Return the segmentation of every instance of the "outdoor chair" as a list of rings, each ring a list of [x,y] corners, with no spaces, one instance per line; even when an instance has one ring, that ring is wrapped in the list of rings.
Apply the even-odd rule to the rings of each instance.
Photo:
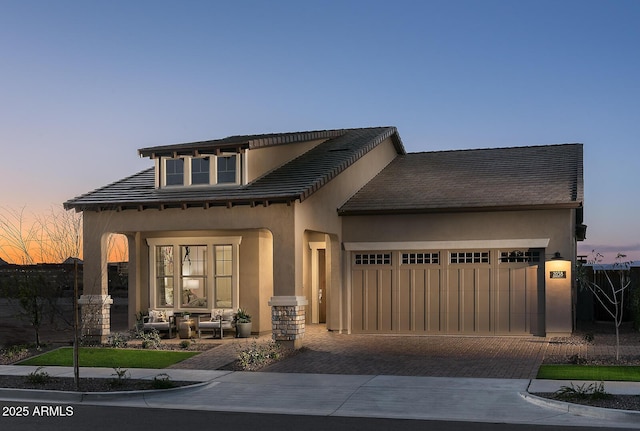
[[[155,330],[159,332],[168,332],[168,338],[173,338],[176,332],[176,328],[175,317],[172,310],[149,310],[149,316],[143,317],[143,331],[150,331]]]
[[[224,331],[234,329],[234,313],[232,309],[214,309],[210,316],[198,316],[197,325],[198,338],[201,338],[203,331],[213,331],[213,338],[216,338],[216,333],[219,333],[219,338],[222,339],[224,335]]]

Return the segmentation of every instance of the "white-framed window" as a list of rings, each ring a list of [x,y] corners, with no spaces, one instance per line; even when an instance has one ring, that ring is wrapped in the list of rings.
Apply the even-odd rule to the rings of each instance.
[[[401,255],[401,263],[404,265],[413,265],[417,264],[421,265],[426,264],[439,264],[439,252],[403,252]]]
[[[385,253],[354,253],[354,265],[391,265],[391,252]]]
[[[239,248],[241,237],[231,236],[225,237],[150,238],[146,241],[149,246],[150,272],[150,302],[152,308],[171,309],[178,311],[200,311],[218,308],[238,308],[239,292]]]
[[[204,184],[210,184],[211,181],[210,176],[210,157],[198,157],[190,159],[191,163],[191,184],[195,185]]]
[[[193,186],[232,185],[242,183],[242,154],[232,153],[222,153],[218,155],[192,157],[160,158],[156,165],[157,169],[157,183],[161,188],[170,187]]]
[[[168,159],[164,160],[164,185],[169,186],[180,186],[184,185],[185,160],[182,158],[175,158],[173,159]]]
[[[450,252],[450,263],[453,264],[487,263],[490,263],[490,255],[489,251],[485,251],[465,252],[460,251],[458,252]]]
[[[541,253],[537,250],[528,250],[524,251],[518,250],[514,250],[510,251],[500,251],[500,263],[519,263],[523,262],[530,263],[536,263],[540,262],[540,257]]]
[[[218,184],[235,184],[239,183],[239,158],[236,154],[224,155],[224,154],[216,157],[217,161],[216,182]]]

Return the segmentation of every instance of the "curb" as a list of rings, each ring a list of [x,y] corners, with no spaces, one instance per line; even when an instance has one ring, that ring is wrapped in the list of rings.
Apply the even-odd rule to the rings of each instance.
[[[45,401],[59,403],[80,403],[88,401],[101,401],[118,398],[144,398],[147,396],[158,394],[188,392],[209,385],[212,381],[198,382],[194,384],[165,389],[158,389],[127,391],[93,392],[83,392],[61,391],[33,389],[0,388],[0,399],[9,400],[34,401]]]
[[[575,404],[557,400],[553,400],[533,395],[527,392],[520,392],[519,394],[524,400],[537,406],[551,408],[575,415],[590,417],[609,420],[630,421],[637,423],[640,418],[640,411],[621,410]]]

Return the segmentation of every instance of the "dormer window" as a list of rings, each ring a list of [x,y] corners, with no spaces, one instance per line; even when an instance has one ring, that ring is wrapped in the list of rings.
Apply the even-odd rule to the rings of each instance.
[[[223,156],[217,157],[217,184],[232,184],[238,182],[237,173],[237,155],[230,155],[228,156]]]
[[[191,184],[197,185],[198,184],[210,184],[210,160],[208,157],[192,158],[191,161]]]
[[[160,187],[195,186],[201,186],[228,185],[241,184],[241,156],[235,153],[222,154],[216,155],[193,157],[161,158],[157,164],[158,172],[158,183]]]
[[[165,185],[169,186],[184,185],[184,159],[180,158],[175,159],[170,159],[166,160],[165,167]]]

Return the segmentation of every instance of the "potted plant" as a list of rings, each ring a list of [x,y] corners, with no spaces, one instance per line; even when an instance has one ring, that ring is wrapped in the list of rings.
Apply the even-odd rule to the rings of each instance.
[[[246,338],[250,337],[251,333],[251,316],[243,308],[239,308],[237,312],[234,316],[234,324],[236,328],[236,337],[242,338]]]

